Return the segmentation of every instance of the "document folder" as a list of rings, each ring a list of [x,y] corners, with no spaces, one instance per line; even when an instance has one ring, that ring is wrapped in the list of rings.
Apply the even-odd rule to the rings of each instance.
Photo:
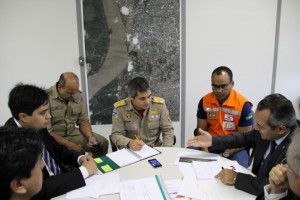
[[[109,153],[104,156],[97,158],[94,159],[98,168],[102,173],[106,173],[125,166],[139,161],[153,156],[161,153],[161,152],[145,144],[141,150],[139,151],[133,151],[127,148],[124,148],[120,150],[113,152]]]

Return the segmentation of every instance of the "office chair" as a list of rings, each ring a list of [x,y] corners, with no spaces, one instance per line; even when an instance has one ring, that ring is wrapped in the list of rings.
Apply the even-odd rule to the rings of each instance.
[[[117,146],[113,143],[111,139],[111,135],[109,135],[110,145],[111,143],[112,152],[114,152],[118,150]]]

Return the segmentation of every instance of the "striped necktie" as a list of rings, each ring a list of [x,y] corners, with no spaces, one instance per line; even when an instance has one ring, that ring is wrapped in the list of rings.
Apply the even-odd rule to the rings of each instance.
[[[47,150],[45,146],[43,144],[43,147],[42,156],[46,164],[51,171],[54,175],[57,175],[61,173],[61,169],[59,167],[56,163],[54,159],[52,158],[50,154]]]

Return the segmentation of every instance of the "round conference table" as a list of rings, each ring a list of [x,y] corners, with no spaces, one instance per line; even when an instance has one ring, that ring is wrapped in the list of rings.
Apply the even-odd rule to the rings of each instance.
[[[118,169],[113,172],[119,172],[121,180],[132,179],[147,177],[157,175],[161,175],[164,180],[173,179],[182,179],[183,177],[177,165],[175,165],[175,161],[178,154],[178,152],[197,152],[197,150],[189,149],[185,148],[171,147],[155,147],[155,149],[159,150],[161,153],[157,155],[140,161]],[[106,195],[100,196],[96,199],[105,200],[120,200],[120,194],[113,194],[111,195]],[[162,164],[162,167],[154,168],[148,163],[148,160],[155,158]],[[66,199],[66,195],[63,195],[53,198],[53,200],[62,200]],[[95,198],[85,197],[87,198],[79,198],[79,200],[90,200]]]

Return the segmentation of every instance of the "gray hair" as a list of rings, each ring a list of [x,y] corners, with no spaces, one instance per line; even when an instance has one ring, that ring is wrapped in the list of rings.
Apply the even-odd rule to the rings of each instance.
[[[294,135],[292,139],[292,141],[288,148],[287,154],[286,155],[289,168],[294,172],[297,177],[299,177],[300,175],[300,139],[300,128],[299,128],[295,130]]]
[[[289,100],[284,96],[280,94],[270,94],[260,101],[257,107],[257,110],[261,111],[265,109],[269,109],[270,111],[270,116],[268,120],[268,125],[273,129],[281,125],[283,125],[288,128],[292,129],[296,127],[297,122],[296,115],[293,105],[290,100]]]

